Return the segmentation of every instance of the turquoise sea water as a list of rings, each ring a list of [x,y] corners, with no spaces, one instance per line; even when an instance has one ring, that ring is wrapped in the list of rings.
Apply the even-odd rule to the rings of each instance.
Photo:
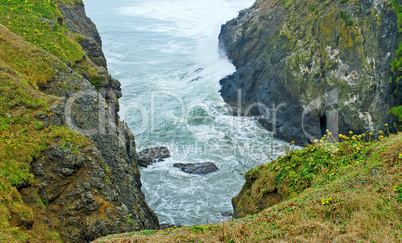
[[[108,62],[109,72],[122,83],[123,96],[120,100],[121,108],[120,117],[129,124],[136,137],[137,150],[158,145],[164,145],[170,148],[172,156],[164,161],[141,169],[143,188],[147,202],[157,214],[161,223],[190,225],[220,222],[227,219],[220,214],[232,211],[231,198],[238,194],[243,184],[245,172],[284,153],[287,144],[275,138],[252,118],[236,117],[230,116],[219,93],[219,80],[235,71],[235,68],[218,48],[218,38],[220,26],[237,15],[238,11],[252,5],[255,0],[118,0],[114,1],[98,0],[85,0],[87,14],[96,24],[103,41],[103,49]],[[215,163],[221,170],[206,176],[188,175],[173,167],[174,163],[210,162]]]

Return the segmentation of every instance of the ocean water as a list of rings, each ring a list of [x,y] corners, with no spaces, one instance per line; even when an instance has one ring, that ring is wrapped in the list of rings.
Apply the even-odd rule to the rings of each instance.
[[[218,47],[218,37],[221,25],[236,16],[240,10],[251,6],[255,0],[118,0],[114,1],[98,0],[84,0],[88,16],[95,22],[102,38],[104,52],[107,59],[109,72],[122,83],[123,96],[120,100],[121,107],[120,116],[129,126],[135,135],[137,150],[160,145],[169,146],[172,156],[166,160],[141,169],[142,189],[150,206],[157,214],[161,223],[191,225],[219,222],[230,219],[220,214],[224,212],[232,212],[231,198],[238,194],[243,185],[245,172],[284,153],[287,147],[286,143],[275,138],[257,122],[252,118],[231,116],[218,92],[220,88],[219,80],[235,71],[235,68]],[[219,171],[205,176],[191,175],[174,168],[173,163],[183,163],[204,162],[213,162],[219,167]]]

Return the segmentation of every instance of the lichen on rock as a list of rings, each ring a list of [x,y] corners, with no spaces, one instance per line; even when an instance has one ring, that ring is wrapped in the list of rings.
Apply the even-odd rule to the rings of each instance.
[[[380,130],[385,123],[391,123],[395,120],[386,113],[393,107],[401,104],[401,99],[394,92],[395,86],[387,81],[396,75],[391,71],[390,63],[394,59],[399,37],[397,18],[395,11],[387,1],[351,1],[343,3],[331,1],[316,2],[308,0],[296,1],[258,0],[251,8],[242,11],[239,16],[222,26],[220,42],[237,69],[235,73],[221,80],[222,87],[221,94],[226,102],[243,110],[242,114],[247,115],[258,116],[261,123],[277,137],[303,145],[316,138],[320,139],[327,129],[342,133],[352,130],[356,132],[364,132]],[[243,112],[255,103],[259,103],[258,109],[249,109],[249,114]],[[241,89],[241,97],[236,96]]]

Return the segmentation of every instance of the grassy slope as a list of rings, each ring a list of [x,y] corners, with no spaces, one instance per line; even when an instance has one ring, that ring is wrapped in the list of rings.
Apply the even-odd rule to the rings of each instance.
[[[85,59],[85,53],[77,42],[80,37],[70,33],[62,23],[62,16],[55,4],[62,2],[69,5],[82,2],[74,0],[50,1],[0,0],[0,7],[0,202],[0,242],[18,242],[33,238],[50,240],[57,238],[57,233],[49,232],[45,229],[38,235],[18,227],[18,220],[32,220],[35,211],[42,210],[45,206],[38,196],[37,208],[28,207],[21,199],[17,187],[28,183],[33,183],[33,177],[29,172],[29,163],[50,145],[66,142],[81,146],[88,143],[87,139],[65,127],[59,127],[51,126],[44,128],[41,122],[35,119],[35,114],[42,113],[50,116],[47,106],[59,101],[40,92],[38,87],[41,83],[45,83],[57,73],[57,68],[63,68],[66,62],[75,63]],[[38,19],[45,18],[55,22],[54,29],[46,22]]]
[[[273,162],[259,167],[247,173],[248,182],[252,176],[253,185],[260,190],[248,190],[250,201],[261,197],[260,193],[264,186],[276,185],[280,188],[286,188],[288,199],[257,214],[215,225],[193,226],[187,226],[182,228],[157,231],[146,231],[110,236],[98,240],[97,242],[162,242],[343,242],[402,242],[402,134],[381,140],[370,142],[351,139],[338,144],[338,151],[330,149],[325,149],[321,146],[312,145],[299,151],[293,151]],[[312,175],[301,173],[312,169]],[[276,176],[269,175],[274,172]],[[295,179],[289,179],[295,175]]]

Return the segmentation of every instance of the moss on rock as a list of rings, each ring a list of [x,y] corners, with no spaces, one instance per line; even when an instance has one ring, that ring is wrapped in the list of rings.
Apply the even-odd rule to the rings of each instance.
[[[392,124],[394,118],[386,114],[392,107],[401,103],[400,95],[393,93],[398,85],[387,81],[396,75],[391,71],[390,64],[396,53],[399,38],[397,14],[388,2],[381,2],[374,4],[368,1],[351,1],[347,2],[303,0],[283,3],[277,0],[256,1],[252,7],[222,27],[220,39],[226,50],[229,57],[237,68],[237,72],[221,81],[222,87],[221,93],[226,102],[236,105],[238,89],[242,89],[242,110],[257,102],[271,108],[273,104],[285,104],[277,113],[276,121],[271,116],[266,114],[270,119],[261,120],[263,125],[271,131],[275,126],[274,136],[290,141],[295,140],[299,145],[308,144],[312,138],[320,138],[328,125],[324,122],[326,114],[335,108],[338,112],[338,119],[331,120],[333,127],[338,127],[341,134],[350,130],[367,132],[378,130],[386,123]],[[259,34],[248,38],[238,38],[237,34],[245,23],[249,29],[260,29]],[[327,100],[330,92],[337,92],[336,105]],[[316,106],[313,113],[308,111],[309,105]],[[258,116],[265,112],[260,111],[250,115]],[[303,121],[303,115],[306,110],[308,117]],[[271,125],[275,121],[277,126]]]

